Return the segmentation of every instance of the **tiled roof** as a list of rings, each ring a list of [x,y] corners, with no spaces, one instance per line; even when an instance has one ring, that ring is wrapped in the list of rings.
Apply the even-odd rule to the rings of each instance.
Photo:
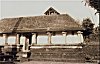
[[[7,18],[0,20],[0,33],[11,33],[12,32],[14,27],[18,20],[18,18]]]
[[[60,31],[75,30],[84,30],[81,25],[80,25],[76,22],[74,22],[76,21],[67,14],[62,14],[60,15],[48,15],[38,16],[26,17],[16,18],[12,18],[2,19],[0,22],[0,32],[4,33],[7,32],[39,32],[54,31]]]

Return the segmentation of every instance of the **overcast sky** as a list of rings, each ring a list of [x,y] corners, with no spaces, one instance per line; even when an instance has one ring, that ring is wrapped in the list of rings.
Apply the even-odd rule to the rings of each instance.
[[[74,19],[82,21],[83,18],[89,17],[93,22],[97,26],[99,22],[98,15],[99,14],[95,15],[96,10],[95,12],[95,10],[90,8],[91,7],[86,6],[85,7],[83,2],[82,4],[82,0],[1,0],[0,3],[0,19],[5,18],[12,17],[27,16],[44,15],[44,12],[50,7],[52,7],[56,9],[59,13],[66,14],[66,13],[73,17]]]

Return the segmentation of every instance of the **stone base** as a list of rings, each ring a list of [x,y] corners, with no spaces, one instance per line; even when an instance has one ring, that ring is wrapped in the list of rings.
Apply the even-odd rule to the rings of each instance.
[[[25,54],[22,54],[22,58],[23,57],[27,58],[28,57],[27,53],[23,53]]]
[[[23,52],[22,57],[26,58],[30,57],[31,53],[29,52]]]

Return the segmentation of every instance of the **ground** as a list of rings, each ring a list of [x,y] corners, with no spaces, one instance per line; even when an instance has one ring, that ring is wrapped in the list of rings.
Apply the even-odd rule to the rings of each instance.
[[[65,62],[59,62],[47,61],[31,61],[27,62],[17,63],[18,64],[99,64],[97,63],[87,63],[89,62],[85,63],[77,63]]]

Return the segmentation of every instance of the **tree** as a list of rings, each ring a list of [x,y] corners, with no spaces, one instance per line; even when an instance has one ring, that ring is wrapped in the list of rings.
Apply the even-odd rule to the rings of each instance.
[[[86,29],[83,34],[84,36],[88,36],[89,38],[89,35],[93,33],[93,29],[94,25],[90,19],[91,18],[85,18],[87,19],[83,19],[82,26]]]
[[[99,26],[98,26],[94,28],[94,32],[95,34],[99,34]]]
[[[100,0],[85,0],[85,4],[87,4],[98,11],[99,13],[100,11]]]

